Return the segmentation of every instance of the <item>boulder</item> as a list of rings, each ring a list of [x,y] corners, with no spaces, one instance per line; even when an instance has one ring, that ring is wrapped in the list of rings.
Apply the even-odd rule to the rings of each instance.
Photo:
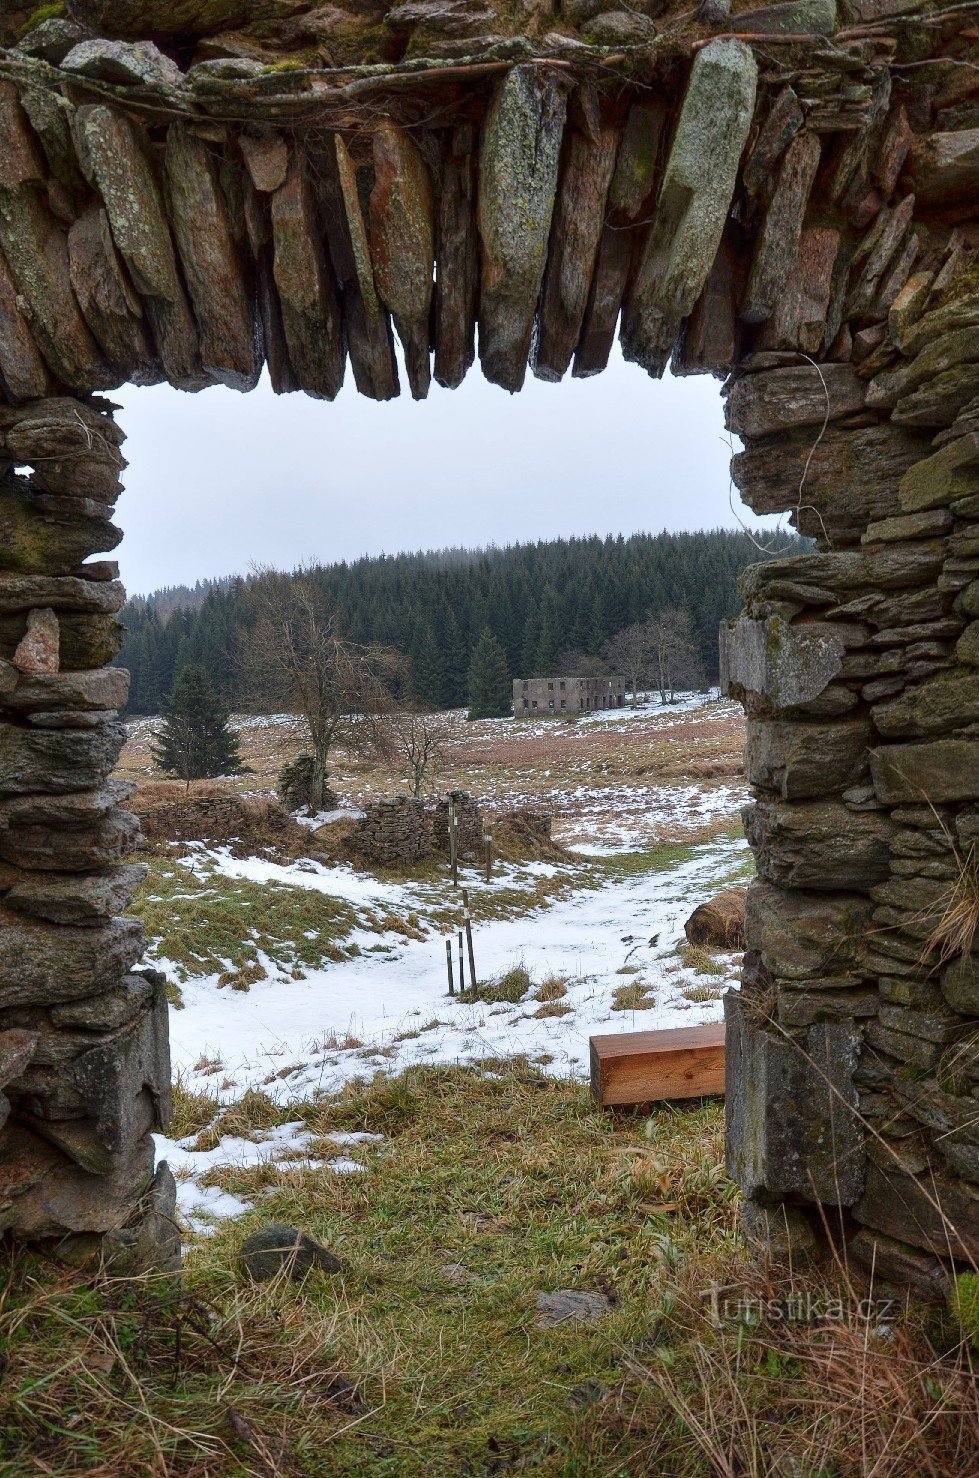
[[[114,240],[143,304],[167,378],[179,388],[198,390],[211,381],[201,368],[197,330],[181,278],[161,192],[151,164],[145,135],[126,115],[102,105],[81,107],[77,114],[78,131],[85,162],[103,200]]]
[[[901,509],[908,513],[928,509],[945,507],[959,499],[971,496],[979,492],[979,433],[975,432],[948,442],[931,456],[924,457],[908,469],[901,478],[899,493]]]
[[[54,375],[66,386],[82,392],[116,385],[83,318],[71,289],[66,232],[49,207],[46,192],[38,188],[45,181],[46,169],[36,138],[26,120],[14,84],[0,80],[0,135],[4,140],[4,151],[0,161],[0,249],[18,294],[23,298],[32,336]],[[21,356],[21,366],[30,368]]]
[[[942,977],[941,986],[942,995],[953,1010],[967,1016],[979,1016],[979,954],[970,953],[954,961],[946,970]]]
[[[565,157],[556,201],[548,262],[543,283],[539,321],[531,362],[535,377],[552,381],[560,380],[568,369],[581,332],[606,210],[606,198],[616,159],[618,134],[612,129],[600,129],[594,134],[573,128],[565,147]]]
[[[391,319],[379,296],[375,280],[364,205],[360,197],[355,166],[349,150],[339,133],[334,138],[336,171],[327,171],[324,192],[331,198],[330,243],[332,262],[342,289],[346,338],[356,385],[360,393],[377,400],[389,399],[399,394],[399,378],[394,355]]]
[[[25,672],[12,693],[6,697],[4,706],[14,713],[35,714],[53,711],[81,710],[105,713],[122,708],[127,701],[130,679],[126,669],[108,668],[77,672],[44,670]],[[30,619],[39,612],[30,612],[28,619],[28,636],[38,629]],[[50,660],[50,623],[46,621],[48,645],[48,660]],[[15,653],[14,665],[18,667],[17,654],[23,645],[23,641]],[[50,610],[47,616],[55,617]]]
[[[44,824],[4,828],[0,833],[0,858],[18,868],[57,872],[87,872],[106,867],[129,855],[136,848],[140,833],[139,819],[128,812],[115,808],[89,825],[58,830]],[[51,917],[50,906],[40,917]],[[36,908],[29,912],[39,913]]]
[[[280,1276],[300,1280],[315,1268],[328,1273],[345,1272],[346,1265],[318,1242],[300,1230],[287,1224],[273,1223],[250,1234],[242,1244],[240,1257],[244,1272],[255,1282],[268,1282]]]
[[[657,36],[657,27],[651,19],[641,14],[632,14],[617,10],[605,10],[586,24],[583,29],[586,39],[593,44],[603,46],[636,46],[651,42]]]
[[[150,1004],[160,979],[156,972],[147,971],[127,974],[118,986],[102,993],[52,1007],[50,1013],[52,1022],[61,1029],[76,1029],[94,1032],[109,1032],[125,1025]]]
[[[979,723],[979,672],[964,668],[934,676],[927,681],[915,684],[891,702],[877,705],[873,711],[874,721],[881,736],[885,738],[919,737],[947,734]]]
[[[767,35],[815,35],[832,36],[837,28],[837,0],[784,0],[780,3],[757,9],[737,12],[737,30],[748,34]]]
[[[827,418],[832,422],[862,409],[867,387],[849,364],[789,366],[740,375],[734,382],[727,399],[726,425],[736,434],[753,439],[793,430],[800,427],[820,427]]]
[[[37,346],[24,310],[26,301],[21,297],[3,255],[0,251],[0,374],[12,394],[22,400],[46,395],[51,390],[51,379],[45,363]]]
[[[88,732],[38,732],[0,723],[0,795],[60,794],[98,787],[116,763],[125,738],[123,725],[108,722]]]
[[[169,217],[199,330],[201,362],[206,372],[214,379],[243,392],[256,385],[263,362],[258,343],[254,297],[245,266],[232,235],[228,207],[215,162],[206,143],[188,132],[184,124],[174,123],[168,129],[165,156],[165,172]]]
[[[795,136],[786,153],[758,235],[741,315],[747,322],[758,323],[770,318],[777,307],[797,258],[804,217],[820,160],[820,141],[818,135],[803,131]]]
[[[0,1230],[14,1229],[23,1238],[63,1237],[67,1233],[91,1232],[104,1233],[124,1225],[153,1173],[153,1141],[148,1134],[131,1147],[123,1165],[109,1173],[90,1173],[74,1163],[60,1150],[23,1124],[11,1122],[0,1133]]]
[[[866,1190],[854,1208],[855,1218],[865,1226],[884,1233],[899,1242],[926,1249],[939,1258],[956,1258],[972,1264],[979,1255],[979,1189],[930,1170],[919,1178],[904,1171],[896,1163],[884,1168],[870,1160],[867,1167]]]
[[[333,400],[343,385],[345,359],[340,311],[336,291],[316,217],[305,159],[298,151],[291,161],[287,181],[272,196],[271,212],[274,258],[274,274],[289,357],[301,388],[312,397]]]
[[[59,16],[53,16],[41,21],[18,40],[18,49],[25,54],[55,66],[59,65],[72,49],[90,38],[92,34],[88,28],[75,21]]]
[[[263,193],[273,193],[286,182],[289,160],[288,145],[283,135],[270,133],[258,135],[242,133],[238,142],[248,172],[255,189]]]
[[[594,1323],[610,1310],[609,1298],[602,1293],[581,1289],[565,1288],[536,1294],[536,1304],[539,1328],[548,1328],[567,1323]]]
[[[453,131],[451,144],[443,158],[442,181],[438,207],[437,252],[438,267],[435,292],[434,377],[439,384],[454,389],[460,384],[474,361],[479,271],[479,250],[476,221],[477,163],[474,128],[470,125],[461,125]]]
[[[705,946],[727,951],[736,951],[744,948],[744,928],[747,888],[739,887],[725,890],[698,906],[683,925],[687,940],[692,944]]]
[[[96,924],[122,913],[146,876],[147,864],[136,863],[114,866],[108,872],[63,877],[48,876],[15,886],[5,895],[8,906],[57,923]]]
[[[842,669],[845,649],[843,640],[830,623],[793,626],[775,615],[765,620],[741,618],[720,627],[720,684],[723,691],[754,708],[760,705],[778,710],[797,707],[818,698]]]
[[[778,513],[799,505],[799,488],[803,488],[802,506],[792,516],[800,532],[818,536],[827,533],[834,542],[856,542],[871,520],[899,514],[903,510],[898,488],[905,473],[929,453],[930,443],[917,432],[885,424],[855,429],[843,429],[830,425],[816,446],[812,431],[798,431],[766,438],[733,455],[730,473],[743,498],[756,514]]]
[[[955,132],[925,134],[916,138],[911,148],[909,167],[917,197],[923,204],[947,206],[958,200],[967,201],[972,199],[979,188],[979,127]]]
[[[37,1032],[21,1029],[13,1029],[6,1031],[0,1031],[0,1088],[4,1087],[13,1080],[20,1076],[29,1063],[34,1052],[38,1037]]]

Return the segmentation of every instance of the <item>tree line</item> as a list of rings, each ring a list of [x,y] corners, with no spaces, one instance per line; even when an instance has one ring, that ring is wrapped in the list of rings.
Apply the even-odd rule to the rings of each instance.
[[[746,532],[715,530],[693,533],[563,539],[475,551],[457,550],[375,557],[305,569],[294,577],[316,593],[318,606],[330,613],[331,629],[355,646],[395,650],[404,659],[391,676],[397,699],[430,708],[459,707],[473,703],[473,668],[493,667],[492,686],[499,690],[503,665],[508,678],[591,672],[616,656],[614,639],[629,629],[680,611],[689,666],[710,683],[717,678],[717,628],[738,609],[736,582],[740,570],[766,556]],[[127,635],[118,662],[132,673],[129,712],[148,715],[162,712],[183,668],[197,667],[227,707],[245,711],[273,711],[279,698],[271,667],[265,685],[257,671],[265,642],[261,575],[215,583],[189,607],[175,603],[173,589],[128,601],[122,616]],[[803,552],[807,541],[780,537],[779,552]],[[485,695],[479,694],[474,707],[486,709]]]

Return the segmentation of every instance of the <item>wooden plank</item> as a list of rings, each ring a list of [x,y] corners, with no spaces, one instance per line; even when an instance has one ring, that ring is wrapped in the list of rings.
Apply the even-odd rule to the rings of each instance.
[[[700,1027],[594,1036],[590,1038],[591,1089],[594,1100],[600,1106],[628,1105],[660,1100],[679,1099],[724,1094],[725,1038],[724,1023]]]

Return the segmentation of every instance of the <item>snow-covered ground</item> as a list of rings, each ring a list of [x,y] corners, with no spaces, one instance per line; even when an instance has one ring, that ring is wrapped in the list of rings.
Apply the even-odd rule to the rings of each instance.
[[[524,917],[482,923],[474,933],[479,979],[493,978],[522,963],[536,984],[556,977],[565,981],[564,1014],[539,1016],[533,988],[519,1004],[464,1004],[448,995],[444,937],[434,930],[420,941],[362,931],[362,956],[323,967],[298,982],[275,970],[245,993],[218,989],[215,976],[191,980],[182,987],[184,1009],[171,1012],[171,1047],[175,1070],[190,1090],[205,1088],[223,1101],[237,1100],[248,1087],[260,1087],[278,1102],[306,1100],[376,1071],[397,1072],[412,1064],[473,1063],[523,1052],[551,1073],[586,1077],[590,1034],[702,1024],[721,1017],[720,976],[712,999],[689,1000],[685,992],[705,981],[677,963],[675,948],[692,908],[730,881],[746,855],[744,841],[724,840],[698,847],[692,857],[673,869],[638,873],[601,888],[583,888]],[[204,1231],[215,1218],[241,1213],[245,1203],[200,1180],[217,1165],[285,1162],[342,1173],[363,1168],[345,1156],[313,1161],[300,1155],[309,1137],[292,1123],[253,1141],[226,1137],[214,1150],[198,1151],[160,1136],[156,1145],[180,1179],[180,1208],[193,1228]],[[224,852],[207,853],[207,861],[226,876],[313,888],[367,907],[407,912],[420,907],[417,887],[362,878],[349,867],[273,864],[255,859],[235,860]],[[612,1009],[616,990],[642,981],[653,1004],[643,1011]],[[554,869],[539,862],[521,870],[531,876]],[[513,886],[513,870],[500,876],[499,886]],[[486,886],[469,877],[470,891]]]
[[[692,983],[687,972],[666,973],[689,912],[728,879],[745,853],[745,842],[726,840],[698,848],[694,857],[672,870],[641,873],[602,888],[585,888],[521,918],[486,921],[475,930],[476,971],[481,981],[493,978],[520,963],[537,983],[556,976],[565,979],[567,1015],[538,1018],[533,998],[517,1004],[463,1004],[448,995],[444,936],[434,931],[421,940],[365,932],[354,937],[364,951],[358,958],[327,964],[298,982],[275,970],[244,993],[216,989],[216,977],[193,979],[181,987],[185,1009],[171,1013],[171,1048],[175,1068],[190,1089],[206,1087],[228,1101],[259,1085],[277,1101],[308,1097],[379,1069],[396,1072],[412,1063],[466,1063],[517,1052],[547,1057],[550,1072],[584,1073],[588,1058],[588,1036],[595,1032],[698,1024],[718,1019],[719,1002],[692,1003],[680,993]],[[209,858],[224,875],[311,887],[353,903],[418,912],[418,887],[367,880],[347,867],[287,866],[211,853]],[[611,1009],[614,989],[640,976],[650,987],[656,1006],[636,1013]],[[481,886],[473,876],[468,883],[473,893]]]
[[[209,891],[233,881],[314,891],[353,907],[361,923],[343,944],[360,952],[296,972],[258,952],[265,975],[246,990],[221,988],[219,974],[192,975],[168,961],[162,940],[153,961],[180,984],[183,1008],[170,1011],[173,1069],[189,1092],[205,1091],[223,1105],[258,1087],[283,1107],[334,1092],[352,1079],[399,1072],[414,1064],[473,1064],[522,1053],[550,1073],[586,1078],[591,1034],[707,1023],[721,1017],[721,988],[735,975],[733,958],[715,975],[696,974],[677,953],[685,920],[696,905],[735,879],[746,863],[746,842],[725,838],[697,845],[676,866],[657,866],[651,857],[618,867],[598,861],[668,841],[677,844],[709,834],[715,822],[736,816],[746,796],[741,778],[660,784],[609,774],[598,757],[592,773],[572,777],[539,769],[526,796],[519,769],[513,772],[508,801],[553,808],[562,844],[576,849],[582,862],[499,864],[489,884],[473,869],[461,878],[475,904],[474,947],[478,979],[491,982],[521,964],[533,983],[520,1002],[462,1002],[447,991],[444,925],[439,920],[462,914],[448,879],[396,882],[307,858],[278,863],[197,844],[174,850],[173,865],[197,874]],[[206,1150],[159,1136],[158,1151],[179,1174],[181,1207],[191,1226],[204,1230],[218,1217],[240,1214],[245,1204],[204,1180],[217,1166],[275,1163],[341,1174],[363,1169],[361,1160],[327,1152],[297,1121],[248,1139],[227,1137]],[[643,708],[588,715],[582,725],[631,726]],[[552,735],[554,722],[486,721],[530,737],[535,726]],[[308,821],[313,828],[355,814],[348,804]],[[690,695],[681,705],[698,725],[703,700]],[[542,895],[535,887],[545,877],[556,885]]]

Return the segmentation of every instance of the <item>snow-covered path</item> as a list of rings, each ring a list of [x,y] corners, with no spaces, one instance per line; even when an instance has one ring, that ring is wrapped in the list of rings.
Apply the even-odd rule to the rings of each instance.
[[[419,941],[365,932],[357,937],[364,952],[360,957],[309,971],[306,979],[271,978],[253,985],[247,993],[218,989],[214,977],[192,980],[183,986],[184,1009],[171,1012],[171,1045],[175,1068],[189,1088],[206,1088],[224,1100],[237,1099],[246,1088],[260,1086],[277,1101],[304,1099],[380,1069],[394,1073],[413,1063],[467,1062],[522,1052],[543,1062],[549,1071],[575,1075],[586,1073],[590,1033],[698,1024],[719,1018],[719,1000],[690,1001],[681,993],[699,979],[679,967],[673,951],[692,907],[728,881],[746,853],[744,841],[723,840],[703,846],[676,868],[622,877],[601,888],[583,888],[519,919],[484,922],[475,929],[476,969],[481,980],[493,979],[517,963],[526,966],[536,984],[554,976],[565,979],[567,1014],[536,1016],[541,1004],[530,997],[518,1004],[463,1004],[447,995],[444,937],[433,931]],[[218,866],[225,875],[292,882],[372,906],[413,908],[412,887],[363,880],[347,868],[298,869],[223,857]],[[656,1006],[637,1012],[611,1009],[615,988],[641,979],[648,985]]]

